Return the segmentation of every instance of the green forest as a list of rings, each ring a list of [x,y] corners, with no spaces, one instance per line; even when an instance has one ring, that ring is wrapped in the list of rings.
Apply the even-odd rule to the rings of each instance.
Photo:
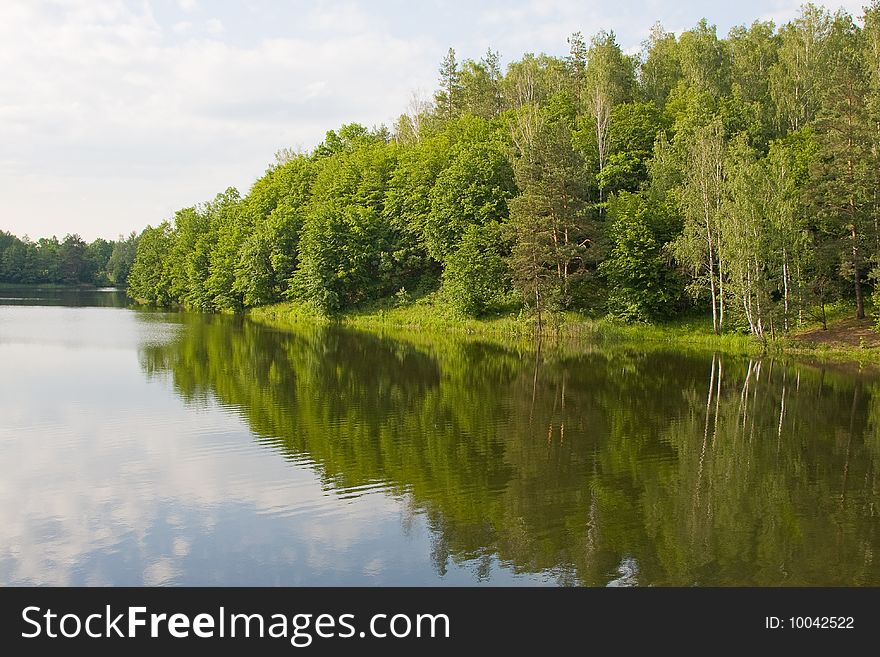
[[[141,302],[211,311],[237,311],[288,300],[304,304],[321,314],[334,315],[383,304],[405,304],[429,295],[460,316],[525,313],[540,325],[550,313],[561,311],[640,322],[658,322],[696,314],[711,315],[713,331],[746,331],[760,338],[823,321],[826,303],[847,303],[863,319],[880,273],[880,4],[876,0],[857,17],[807,4],[790,23],[757,22],[732,29],[724,39],[706,19],[676,36],[655,24],[639,55],[626,54],[611,31],[569,36],[567,57],[527,54],[502,69],[499,54],[490,49],[481,60],[459,60],[451,48],[440,65],[438,85],[432,99],[414,98],[391,128],[348,124],[328,132],[323,142],[308,153],[284,149],[244,196],[232,187],[141,233],[128,282],[131,295]]]
[[[92,285],[113,285],[122,287],[126,285],[129,272],[136,256],[138,236],[134,234],[111,241],[99,238],[88,244],[77,234],[68,234],[60,243],[57,237],[43,238],[33,241],[26,237],[22,239],[8,232],[0,231],[0,283],[15,284]]]

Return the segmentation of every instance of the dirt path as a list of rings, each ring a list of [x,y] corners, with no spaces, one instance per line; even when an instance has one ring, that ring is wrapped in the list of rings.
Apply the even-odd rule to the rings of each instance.
[[[814,345],[845,346],[850,347],[880,347],[880,333],[874,330],[874,322],[868,318],[860,320],[852,318],[843,320],[830,325],[827,330],[817,329],[806,332],[795,337],[796,341],[804,342]]]

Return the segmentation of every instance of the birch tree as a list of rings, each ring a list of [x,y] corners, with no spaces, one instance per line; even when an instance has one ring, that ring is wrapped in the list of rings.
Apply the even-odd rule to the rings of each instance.
[[[584,92],[584,103],[594,123],[596,145],[598,152],[598,175],[605,165],[609,151],[609,134],[612,111],[616,105],[631,99],[634,79],[633,62],[625,56],[616,41],[614,33],[602,31],[593,37],[587,54],[586,81],[586,88]],[[602,193],[600,189],[600,203],[602,200]]]
[[[770,92],[776,106],[776,112],[779,129],[783,131],[797,131],[814,119],[819,108],[824,69],[827,58],[827,45],[831,27],[831,17],[827,11],[812,4],[803,5],[800,16],[782,27],[779,34],[780,44],[777,63],[770,68]]]
[[[681,193],[681,202],[684,220],[683,233],[677,240],[674,247],[679,260],[692,270],[693,277],[692,292],[699,293],[708,290],[709,294],[714,332],[719,333],[724,325],[724,290],[722,250],[721,212],[724,195],[723,166],[725,147],[725,140],[720,120],[716,120],[697,130],[686,154],[687,161]]]
[[[762,172],[753,151],[744,140],[740,139],[729,149],[725,164],[724,196],[723,207],[719,222],[726,240],[717,244],[719,256],[719,278],[724,277],[727,282],[727,294],[735,309],[739,308],[752,334],[762,339],[771,319],[771,301],[772,283],[768,266],[769,247],[764,210],[761,195],[755,192],[762,181]],[[725,266],[725,271],[720,271],[722,262]]]

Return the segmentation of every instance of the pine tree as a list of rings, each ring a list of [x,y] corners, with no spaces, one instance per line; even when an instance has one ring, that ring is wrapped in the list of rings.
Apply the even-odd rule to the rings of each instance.
[[[448,120],[452,118],[457,114],[461,100],[461,89],[460,72],[454,48],[450,47],[439,68],[440,76],[440,85],[435,97],[436,104],[442,118]]]
[[[826,89],[816,122],[819,144],[819,150],[813,171],[812,204],[832,235],[839,239],[839,258],[841,274],[852,281],[855,297],[857,319],[865,316],[863,286],[872,255],[869,251],[874,243],[874,226],[872,208],[875,173],[873,168],[871,124],[867,104],[868,87],[859,46],[858,32],[848,16],[838,16],[834,26],[837,43],[830,62]]]

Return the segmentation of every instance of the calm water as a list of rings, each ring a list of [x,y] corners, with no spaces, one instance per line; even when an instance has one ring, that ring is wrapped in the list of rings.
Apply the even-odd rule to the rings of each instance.
[[[793,363],[611,347],[511,348],[425,335],[386,337],[314,327],[283,333],[236,318],[130,310],[115,292],[42,293],[0,290],[0,563],[0,584],[445,585],[880,585],[880,381],[861,373]]]

